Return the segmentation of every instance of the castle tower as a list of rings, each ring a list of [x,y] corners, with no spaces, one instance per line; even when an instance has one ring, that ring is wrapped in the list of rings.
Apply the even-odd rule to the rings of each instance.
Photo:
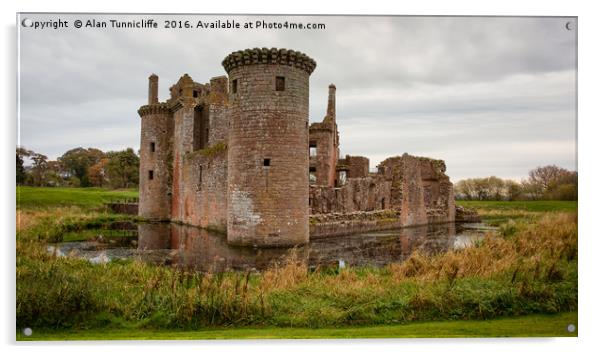
[[[170,218],[171,210],[171,153],[170,138],[173,133],[173,121],[170,109],[166,103],[158,103],[158,75],[152,74],[149,78],[149,104],[141,107],[138,111],[141,118],[141,133],[139,187],[139,215],[145,218],[166,220]]]
[[[227,237],[230,244],[265,246],[288,246],[309,242],[308,204],[309,196],[308,145],[309,77],[316,65],[315,61],[302,53],[284,49],[255,48],[231,53],[223,60],[222,64],[229,76],[230,123],[228,145],[228,200]]]

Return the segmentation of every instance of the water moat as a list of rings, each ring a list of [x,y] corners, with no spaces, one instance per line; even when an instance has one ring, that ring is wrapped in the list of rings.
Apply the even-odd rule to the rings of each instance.
[[[85,241],[63,242],[49,246],[49,252],[55,253],[59,256],[69,256],[87,259],[93,263],[103,263],[119,259],[137,259],[154,264],[178,267],[184,269],[205,272],[220,272],[229,270],[246,271],[260,271],[284,261],[292,256],[308,264],[309,268],[322,267],[368,266],[380,267],[405,260],[415,251],[419,250],[428,255],[432,255],[448,251],[472,246],[484,238],[493,229],[480,223],[462,224],[449,223],[358,234],[328,238],[312,239],[308,245],[291,248],[264,248],[238,247],[227,245],[226,236],[195,227],[171,223],[119,223],[108,229],[93,229],[70,235],[70,239],[79,239]]]

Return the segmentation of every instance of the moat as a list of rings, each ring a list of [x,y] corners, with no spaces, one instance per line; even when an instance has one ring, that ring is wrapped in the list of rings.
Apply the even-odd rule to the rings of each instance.
[[[105,263],[113,260],[137,259],[155,264],[178,267],[185,269],[204,272],[220,272],[228,270],[259,271],[292,257],[305,262],[310,268],[321,267],[371,266],[381,267],[391,263],[401,262],[417,250],[430,255],[471,246],[483,239],[491,229],[481,224],[458,224],[450,223],[375,232],[369,232],[345,236],[317,239],[312,239],[308,245],[291,248],[266,248],[236,247],[228,245],[225,236],[194,227],[171,223],[149,223],[133,224],[115,224],[112,229],[93,229],[70,235],[71,239],[80,239],[86,241],[64,242],[49,247],[49,251],[61,256],[69,256],[87,259],[93,263]]]

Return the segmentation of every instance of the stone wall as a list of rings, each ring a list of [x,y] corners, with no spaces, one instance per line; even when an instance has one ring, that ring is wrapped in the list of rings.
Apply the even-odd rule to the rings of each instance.
[[[402,165],[401,156],[394,156],[396,157],[391,157],[381,162],[378,166],[378,174],[382,176],[387,180],[391,182],[390,197],[391,208],[401,210],[402,198],[401,192],[402,172]]]
[[[310,218],[310,236],[312,239],[347,235],[364,232],[379,231],[400,228],[401,224],[399,215],[399,211],[391,210],[380,210],[368,212],[336,213],[312,215]]]
[[[347,178],[361,178],[369,176],[369,159],[365,157],[361,156],[354,156],[346,155],[345,159],[340,159],[338,165],[339,165],[338,169],[347,171]]]
[[[481,219],[476,210],[477,209],[463,207],[459,205],[456,205],[455,210],[455,221],[457,222],[470,223],[476,223],[481,222]]]
[[[453,222],[455,218],[455,206],[453,186],[445,172],[446,168],[444,161],[421,157],[416,157],[408,154],[389,158],[379,164],[379,174],[391,182],[390,194],[392,207],[401,210],[401,219],[404,226],[420,225],[428,223],[447,222]]]
[[[310,186],[310,195],[309,199],[311,214],[340,213],[347,213],[357,211],[366,211],[381,210],[390,208],[390,182],[379,176],[371,176],[364,178],[354,178],[348,179],[346,184],[341,187],[336,188],[323,186]]]
[[[174,113],[174,132],[173,155],[173,179],[172,202],[172,219],[176,221],[183,222],[194,220],[193,211],[194,202],[193,201],[194,191],[197,187],[197,183],[191,184],[194,172],[194,166],[190,163],[185,163],[186,154],[192,152],[193,132],[194,106],[188,105],[186,106],[180,106]]]
[[[120,214],[137,215],[139,214],[139,204],[137,203],[119,202],[115,202],[113,203],[108,203],[106,204],[107,206],[112,212]]]
[[[227,224],[227,213],[228,173],[227,152],[229,120],[228,113],[228,79],[224,76],[211,79],[211,92],[208,103],[209,107],[209,117],[210,125],[208,147],[200,152],[202,159],[200,163],[203,173],[202,177],[200,205],[200,226],[220,231],[226,234]]]
[[[274,51],[255,49],[233,53],[224,59],[223,65],[228,73],[230,82],[230,121],[228,151],[228,214],[227,237],[230,244],[265,246],[283,246],[307,243],[309,239],[308,212],[309,157],[308,149],[309,77],[315,66],[313,60],[302,54],[286,50]],[[277,90],[280,78],[284,78],[283,90]]]
[[[329,87],[329,92],[327,108],[327,113],[322,122],[312,123],[309,129],[309,144],[316,147],[316,155],[310,157],[310,168],[315,169],[316,180],[315,185],[334,187],[337,185],[337,162],[339,158],[339,153],[338,130],[336,122],[336,87],[332,83]]]
[[[139,215],[150,219],[169,219],[171,215],[172,163],[172,148],[173,122],[170,108],[164,103],[157,103],[141,107],[139,111],[141,118],[140,159],[139,174],[139,196],[140,200]]]
[[[402,226],[424,225],[428,223],[423,186],[422,182],[420,166],[420,161],[414,157],[404,153],[401,160],[401,222]]]

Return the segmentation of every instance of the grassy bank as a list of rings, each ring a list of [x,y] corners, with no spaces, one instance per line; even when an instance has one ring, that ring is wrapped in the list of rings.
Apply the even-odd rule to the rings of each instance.
[[[482,337],[574,337],[578,336],[578,331],[570,332],[566,329],[569,324],[577,325],[577,312],[549,315],[533,315],[489,320],[467,321],[438,321],[364,327],[353,326],[338,328],[287,328],[279,327],[211,328],[199,330],[163,329],[102,329],[80,330],[53,330],[43,329],[39,331],[33,331],[32,336],[25,336],[21,332],[17,333],[17,340],[22,341],[83,340],[208,340],[231,339],[336,339],[359,338],[425,338]]]
[[[73,206],[57,203],[55,207],[37,208],[34,196],[30,198],[30,207],[25,204],[18,210],[22,220],[17,232],[17,324],[19,328],[32,327],[35,333],[54,335],[58,333],[115,333],[115,339],[127,332],[146,333],[189,333],[219,327],[236,328],[231,337],[252,336],[255,329],[266,335],[273,330],[247,327],[289,328],[290,335],[328,335],[340,327],[352,335],[357,328],[381,328],[357,331],[368,333],[408,330],[417,321],[460,321],[489,320],[501,317],[541,314],[559,314],[577,311],[577,226],[575,213],[537,213],[538,217],[526,222],[516,222],[503,227],[503,237],[489,237],[475,247],[429,257],[417,252],[404,262],[381,268],[347,268],[339,272],[328,270],[309,271],[302,261],[291,257],[286,265],[261,273],[200,274],[181,269],[155,266],[136,261],[117,261],[102,265],[94,265],[84,260],[56,257],[46,252],[46,242],[59,239],[68,231],[126,217],[107,213],[90,204]],[[522,335],[555,335],[554,330],[543,334],[531,323]],[[500,324],[496,333],[487,335],[508,335]],[[453,322],[445,322],[441,334],[453,327]],[[533,322],[541,317],[527,316],[524,321]],[[220,335],[226,335],[232,329],[225,329]],[[64,197],[52,197],[62,201]]]

